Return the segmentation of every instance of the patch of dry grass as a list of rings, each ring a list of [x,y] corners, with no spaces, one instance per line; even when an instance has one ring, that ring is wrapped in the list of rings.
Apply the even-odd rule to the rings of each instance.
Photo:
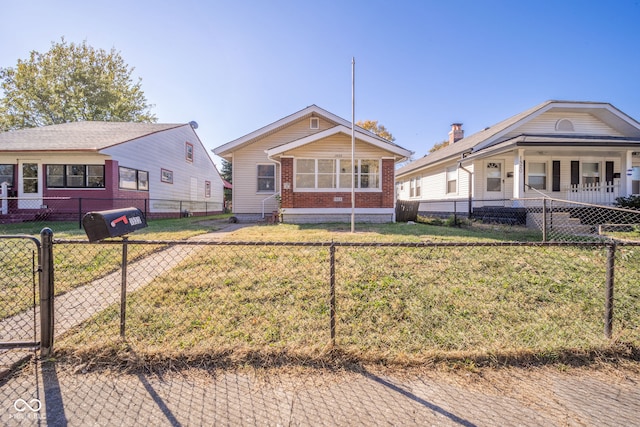
[[[128,298],[126,342],[119,340],[119,307],[111,307],[56,342],[58,351],[85,359],[130,361],[132,353],[139,363],[163,364],[234,363],[266,364],[299,363],[320,364],[365,362],[410,365],[448,361],[454,364],[469,365],[552,362],[618,357],[638,358],[640,314],[636,308],[640,297],[640,275],[636,267],[640,259],[640,248],[632,247],[619,250],[619,269],[616,274],[614,340],[604,338],[603,321],[606,254],[604,248],[582,247],[500,247],[492,246],[411,247],[345,246],[336,247],[336,347],[330,346],[329,246],[210,246]],[[240,229],[232,238],[242,240],[257,233],[268,239],[282,226],[265,226]],[[277,240],[296,239],[327,241],[324,229],[303,228],[296,237],[292,231]],[[399,237],[360,233],[356,238],[376,242]],[[421,241],[425,235],[417,234],[414,241]]]

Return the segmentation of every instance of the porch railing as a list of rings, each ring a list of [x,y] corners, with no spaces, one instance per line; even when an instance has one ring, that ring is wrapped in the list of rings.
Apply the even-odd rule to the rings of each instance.
[[[613,205],[618,197],[620,196],[620,184],[616,182],[607,182],[605,183],[592,183],[571,185],[566,188],[566,200],[604,205]]]

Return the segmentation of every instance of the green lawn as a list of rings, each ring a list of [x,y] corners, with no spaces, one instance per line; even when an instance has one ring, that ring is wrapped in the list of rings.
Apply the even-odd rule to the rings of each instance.
[[[640,346],[640,315],[637,309],[640,298],[640,247],[619,247],[617,256],[614,340],[604,338],[603,313],[607,255],[604,247],[525,247],[472,246],[477,242],[539,241],[539,235],[523,228],[490,226],[459,228],[413,224],[357,225],[353,234],[348,224],[301,225],[281,224],[248,226],[235,231],[227,240],[246,242],[282,242],[277,246],[267,244],[207,246],[127,299],[126,352],[119,337],[119,310],[114,305],[57,342],[56,349],[79,357],[123,360],[132,351],[142,363],[182,359],[195,362],[215,358],[235,358],[243,363],[252,358],[271,360],[289,357],[305,361],[330,356],[337,348],[342,356],[361,361],[420,363],[431,360],[564,360],[568,357],[617,353]],[[329,246],[297,246],[300,242],[331,243],[366,243],[370,246],[337,246],[336,251],[336,347],[331,350]],[[420,243],[457,242],[469,245],[449,247],[419,247],[377,246],[381,243]],[[143,251],[147,245],[131,244],[131,251]],[[173,232],[170,225],[158,233]]]

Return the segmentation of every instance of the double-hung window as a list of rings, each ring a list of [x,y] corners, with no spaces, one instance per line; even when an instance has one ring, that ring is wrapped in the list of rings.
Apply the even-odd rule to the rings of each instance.
[[[410,197],[420,197],[421,195],[421,177],[415,177],[410,179]]]
[[[447,194],[457,194],[457,185],[458,171],[457,167],[450,167],[446,169],[446,190]]]
[[[275,164],[258,164],[257,167],[257,191],[264,193],[275,193]]]
[[[582,162],[582,185],[585,187],[594,186],[600,183],[600,164],[596,162]]]
[[[364,159],[359,161],[358,178],[357,180],[358,184],[358,188],[364,189],[365,188],[371,188],[375,189],[379,188],[380,164],[378,160],[366,160]]]
[[[528,179],[528,183],[531,188],[539,190],[546,190],[547,186],[547,172],[546,163],[542,162],[528,162],[527,165],[528,173],[527,171]]]

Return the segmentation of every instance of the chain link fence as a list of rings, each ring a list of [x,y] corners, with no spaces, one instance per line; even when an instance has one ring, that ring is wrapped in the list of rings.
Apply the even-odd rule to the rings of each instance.
[[[39,323],[38,308],[40,297],[38,282],[39,256],[40,245],[37,239],[24,236],[0,236],[0,296],[0,349],[25,348],[33,348],[39,344]]]
[[[348,425],[362,423],[471,425],[476,424],[553,424],[570,419],[584,425],[632,425],[638,410],[637,374],[617,373],[612,366],[601,372],[578,368],[557,369],[577,359],[609,358],[637,360],[640,343],[640,243],[626,240],[579,242],[429,243],[261,243],[196,240],[139,241],[126,239],[90,243],[83,240],[55,239],[43,233],[41,251],[31,237],[6,235],[1,238],[3,324],[27,313],[26,335],[12,335],[11,340],[31,340],[38,328],[35,320],[44,298],[34,282],[51,259],[51,282],[55,288],[55,357],[36,358],[14,373],[0,377],[0,419],[3,425],[23,425],[25,421],[44,425],[217,424],[279,424]],[[525,364],[547,361],[562,363],[535,370],[503,367],[508,363]],[[447,364],[447,370],[422,369],[435,361]],[[484,363],[502,365],[503,369],[476,370]],[[385,364],[404,368],[387,372]],[[6,311],[27,301],[23,308]],[[235,369],[206,369],[230,366]]]
[[[58,239],[54,243],[56,286],[56,350],[85,358],[106,357],[112,359],[126,345],[140,360],[211,359],[282,358],[314,359],[332,351],[364,361],[422,361],[435,358],[499,358],[560,357],[564,354],[617,351],[618,346],[639,347],[640,243],[498,243],[484,244],[436,243],[408,244],[188,242],[127,242],[123,268],[123,244],[115,242],[92,244]]]
[[[466,226],[471,227],[492,224],[500,224],[512,227],[523,227],[541,232],[541,241],[595,241],[610,239],[623,240],[627,239],[640,240],[640,210],[600,205],[545,197],[540,198],[487,200],[469,199],[422,201],[398,201],[396,214],[399,221],[415,221],[438,225]]]
[[[161,218],[178,218],[192,216],[206,216],[225,211],[223,202],[159,199],[133,198],[44,197],[34,198],[0,197],[0,232],[10,234],[13,226],[17,224],[33,224],[38,231],[46,224],[64,222],[75,222],[81,229],[83,216],[88,212],[134,207],[140,209],[148,219]]]

